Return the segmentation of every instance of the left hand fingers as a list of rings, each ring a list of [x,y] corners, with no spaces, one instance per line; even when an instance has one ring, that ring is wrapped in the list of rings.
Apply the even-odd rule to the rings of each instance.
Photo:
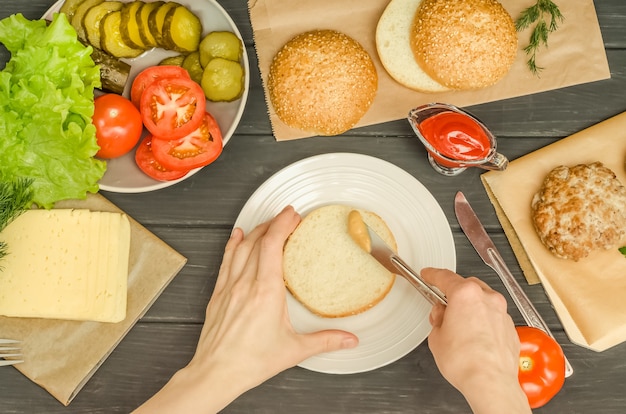
[[[282,276],[283,272],[283,250],[285,242],[289,236],[295,229],[300,221],[300,215],[291,206],[287,206],[271,223],[271,225],[258,244],[259,252],[257,279],[260,281],[275,277],[277,274]]]
[[[270,228],[271,221],[267,221],[257,225],[249,234],[243,235],[242,229],[234,229],[233,232],[241,232],[242,238],[234,247],[232,254],[225,254],[222,264],[218,281],[223,288],[231,287],[240,280],[245,273],[255,273],[258,259],[253,259],[253,252],[258,241],[266,232]]]
[[[234,242],[233,252],[226,251],[218,279],[219,287],[231,286],[247,274],[249,278],[258,277],[260,262],[263,261],[268,268],[268,272],[274,272],[278,269],[282,273],[282,246],[301,218],[290,205],[273,219],[257,226],[241,240]],[[240,231],[235,228],[234,232]]]
[[[221,265],[220,266],[216,283],[214,290],[214,294],[220,293],[224,288],[228,279],[228,276],[231,272],[231,266],[236,249],[244,238],[243,230],[239,228],[234,228],[231,233],[231,235],[226,245]]]

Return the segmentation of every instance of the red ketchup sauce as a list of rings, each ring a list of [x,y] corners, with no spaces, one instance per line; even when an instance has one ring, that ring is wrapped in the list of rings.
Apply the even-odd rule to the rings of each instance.
[[[419,125],[419,129],[423,136],[428,142],[439,154],[452,160],[465,161],[475,161],[483,159],[489,154],[491,146],[490,139],[482,127],[475,121],[466,115],[453,112],[442,112],[424,120]]]

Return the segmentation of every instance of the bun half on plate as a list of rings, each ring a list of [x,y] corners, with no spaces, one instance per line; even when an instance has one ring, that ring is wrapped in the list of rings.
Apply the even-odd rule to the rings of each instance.
[[[306,215],[285,244],[283,268],[285,284],[294,297],[315,314],[325,317],[342,317],[357,314],[369,309],[381,301],[391,289],[396,276],[387,270],[353,241],[348,232],[348,216],[353,207],[342,205],[329,205],[317,209]],[[382,218],[371,212],[357,209],[366,223],[395,251],[397,250],[395,238]]]

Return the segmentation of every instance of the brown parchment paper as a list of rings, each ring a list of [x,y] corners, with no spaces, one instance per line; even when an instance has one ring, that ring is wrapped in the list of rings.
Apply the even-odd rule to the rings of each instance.
[[[595,253],[577,262],[556,258],[544,247],[535,231],[531,220],[530,206],[533,195],[538,191],[546,174],[558,165],[572,165],[600,161],[613,170],[622,183],[626,184],[626,112],[598,124],[511,162],[505,171],[499,172],[491,171],[480,176],[495,207],[504,229],[523,270],[530,282],[540,281],[552,303],[571,341],[579,345],[598,351],[602,351],[626,340],[626,258],[616,249]]]
[[[340,31],[358,40],[371,56],[376,66],[379,78],[378,92],[372,107],[355,127],[370,125],[407,117],[409,110],[419,105],[436,101],[465,106],[504,99],[609,78],[610,73],[594,5],[592,0],[571,0],[557,2],[565,18],[558,30],[549,35],[549,49],[542,48],[538,55],[538,64],[545,68],[540,77],[531,74],[526,65],[526,56],[522,49],[528,44],[530,28],[519,34],[519,50],[517,59],[508,75],[496,85],[477,91],[451,92],[432,94],[418,93],[402,86],[394,81],[383,68],[376,51],[375,34],[377,23],[389,0],[290,0],[249,0],[248,5],[260,71],[264,86],[269,115],[276,141],[307,137],[312,134],[285,126],[276,115],[268,99],[266,84],[270,63],[280,47],[295,35],[308,30],[319,29],[332,29]],[[524,8],[534,4],[535,0],[500,0],[514,20]]]
[[[106,323],[32,318],[16,318],[0,317],[0,337],[20,340],[25,362],[13,366],[27,377],[45,389],[63,404],[67,406],[134,325],[144,314],[164,289],[186,263],[186,259],[130,217],[131,226],[131,243],[129,263],[127,314],[124,321],[117,323]],[[85,208],[95,211],[123,212],[100,194],[90,194],[86,200],[77,200],[58,202],[54,208]]]

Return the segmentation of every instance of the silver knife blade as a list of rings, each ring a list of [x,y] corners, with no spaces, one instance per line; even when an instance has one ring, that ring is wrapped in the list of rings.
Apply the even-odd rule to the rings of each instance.
[[[456,217],[461,227],[468,239],[483,261],[497,273],[514,302],[528,325],[534,327],[541,329],[554,338],[549,328],[506,265],[498,250],[463,193],[459,191],[456,195],[454,205]],[[566,378],[573,374],[573,369],[566,357]]]
[[[371,249],[369,253],[373,257],[388,270],[394,274],[398,274],[406,279],[413,286],[433,305],[437,303],[447,305],[447,299],[439,290],[425,282],[421,276],[415,271],[394,252],[376,232],[363,222],[368,232],[371,243]]]

